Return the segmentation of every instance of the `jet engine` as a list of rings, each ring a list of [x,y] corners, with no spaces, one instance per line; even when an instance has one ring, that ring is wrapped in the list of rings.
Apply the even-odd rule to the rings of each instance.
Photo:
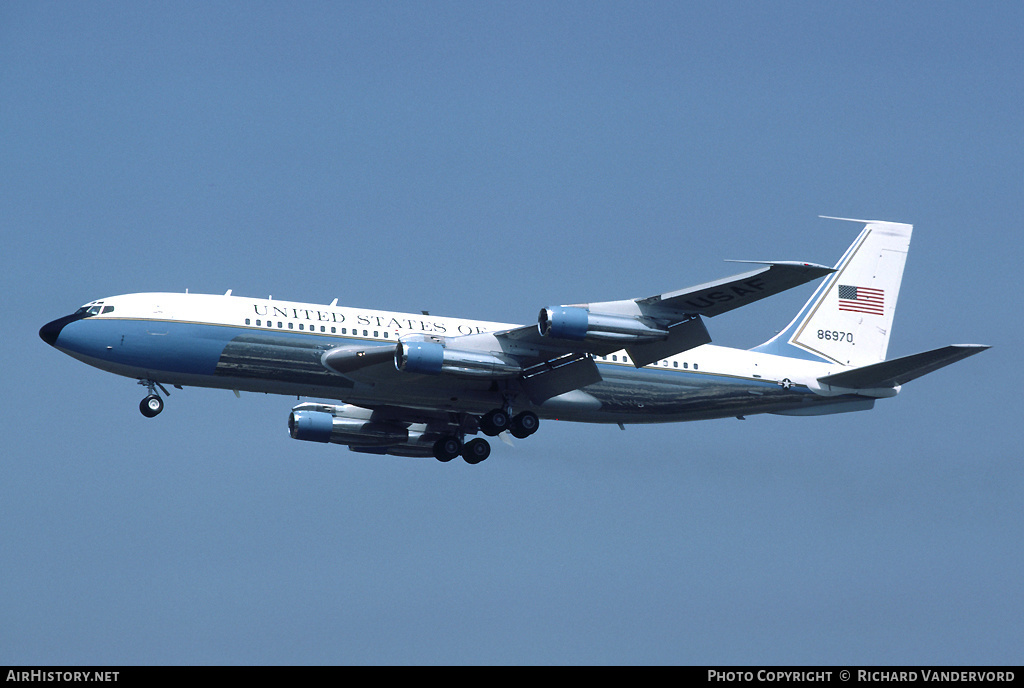
[[[403,341],[398,344],[395,353],[395,365],[397,370],[410,373],[433,374],[448,374],[466,377],[496,378],[515,377],[522,373],[522,367],[511,357],[489,352],[454,350],[445,348],[442,344],[436,342],[414,341]]]
[[[301,440],[346,445],[353,451],[365,453],[388,454],[410,457],[431,457],[433,444],[442,433],[428,428],[426,424],[373,419],[373,410],[351,405],[334,405],[311,403],[302,403],[293,408],[288,421],[289,434],[292,438]]]
[[[354,444],[361,446],[384,446],[406,442],[409,438],[409,429],[399,424],[373,421],[366,419],[337,416],[329,412],[313,410],[293,410],[289,418],[289,431],[292,438],[325,443]]]
[[[592,313],[584,308],[563,306],[541,309],[538,319],[538,328],[541,335],[557,339],[582,340],[627,344],[661,340],[667,338],[669,331],[648,318]]]

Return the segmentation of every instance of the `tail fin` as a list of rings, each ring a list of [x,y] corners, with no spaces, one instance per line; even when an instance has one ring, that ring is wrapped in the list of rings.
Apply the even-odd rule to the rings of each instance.
[[[847,366],[864,366],[885,360],[896,305],[913,225],[892,222],[852,220],[865,223],[864,229],[836,266],[836,270],[817,290],[786,329],[767,342],[753,349],[759,352],[826,361]]]

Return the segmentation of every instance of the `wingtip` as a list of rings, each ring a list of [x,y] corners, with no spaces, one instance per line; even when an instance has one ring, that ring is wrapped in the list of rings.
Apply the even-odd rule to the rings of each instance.
[[[858,223],[863,224],[888,225],[893,226],[898,226],[913,227],[912,223],[905,223],[888,220],[870,220],[851,218],[847,218],[832,216],[819,215],[818,218]]]
[[[786,266],[813,269],[816,270],[823,270],[828,273],[835,272],[835,268],[819,264],[803,261],[765,261],[726,259],[725,262],[763,265],[774,266]]]
[[[853,222],[865,224],[874,222],[876,221],[871,220],[867,220],[851,218],[847,218],[834,216],[819,215],[818,217],[822,219],[828,219],[833,220]]]

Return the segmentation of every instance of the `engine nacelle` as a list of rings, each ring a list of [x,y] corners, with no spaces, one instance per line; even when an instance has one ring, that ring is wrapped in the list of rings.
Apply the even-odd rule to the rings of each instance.
[[[370,409],[349,404],[337,405],[306,402],[293,407],[288,424],[291,437],[302,440],[347,445],[351,451],[372,454],[387,454],[406,457],[433,457],[433,444],[441,437],[452,432],[452,428],[444,423],[432,426],[421,422],[404,422],[399,420],[381,419],[379,413]]]
[[[595,314],[584,308],[563,306],[541,309],[538,319],[538,328],[541,335],[558,339],[581,340],[621,343],[626,344],[661,340],[668,337],[668,330],[645,318],[617,315]]]
[[[409,442],[410,433],[407,428],[397,424],[376,422],[368,419],[339,417],[327,412],[311,410],[293,410],[289,417],[288,426],[291,437],[295,439],[325,443],[332,443],[365,447],[387,446]]]
[[[522,371],[522,367],[513,359],[504,355],[487,352],[467,351],[447,349],[440,342],[404,341],[398,344],[395,353],[395,363],[396,369],[403,372],[427,374],[448,374],[466,377],[501,378],[518,376]]]

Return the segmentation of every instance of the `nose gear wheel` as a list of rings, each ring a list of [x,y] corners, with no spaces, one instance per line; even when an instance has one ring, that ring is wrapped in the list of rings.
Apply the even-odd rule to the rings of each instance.
[[[160,384],[151,380],[139,380],[140,385],[147,387],[149,393],[140,403],[139,407],[142,415],[148,418],[152,418],[158,415],[164,409],[164,401],[157,392],[157,387],[161,390],[165,396],[169,396],[169,392]]]

